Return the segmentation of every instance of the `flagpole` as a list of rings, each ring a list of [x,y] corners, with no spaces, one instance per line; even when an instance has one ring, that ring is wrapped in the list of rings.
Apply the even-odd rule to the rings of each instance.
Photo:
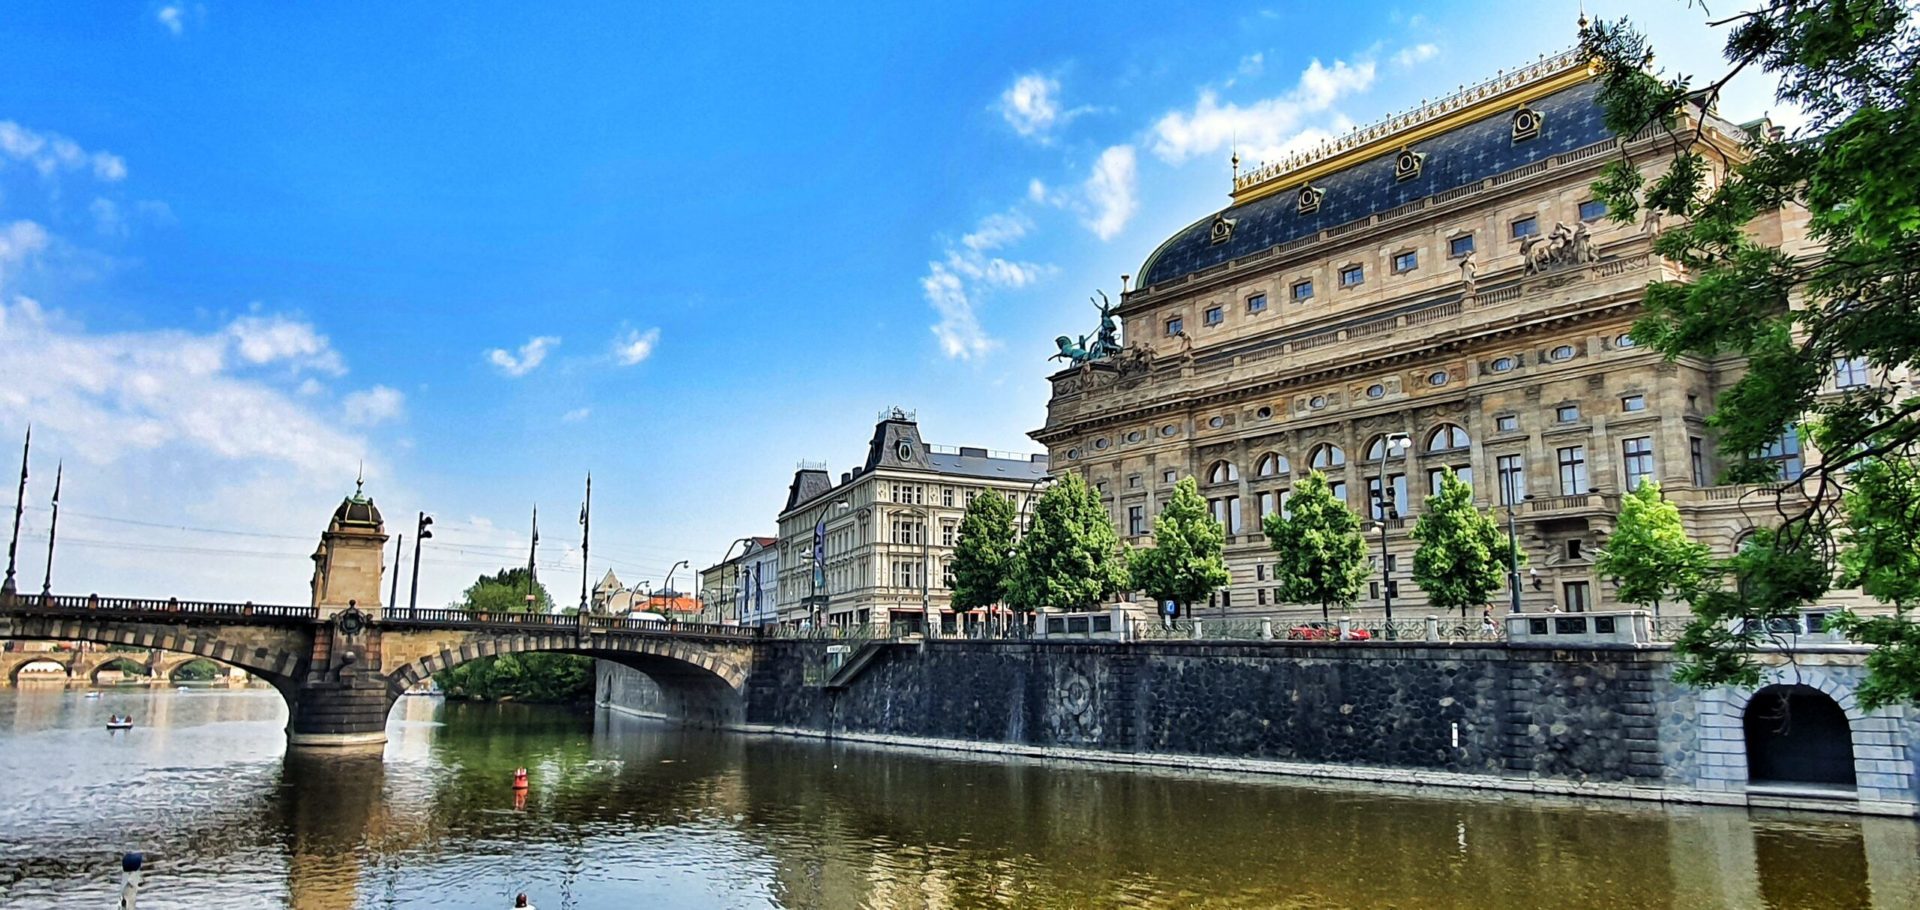
[[[16,501],[16,506],[8,552],[8,560],[4,580],[0,580],[0,597],[12,597],[17,593],[16,578],[16,555],[24,504],[24,494],[28,478],[28,461],[30,456],[31,436],[31,424],[27,428],[22,460],[19,486]]]
[[[536,579],[535,572],[535,565],[538,541],[537,504],[533,507],[531,531],[531,542],[527,572],[528,578],[526,599],[530,613],[535,602],[534,587]]]
[[[46,568],[43,577],[42,598],[51,597],[51,574],[57,531],[57,524],[61,485],[63,476],[63,461],[57,462],[56,483],[52,500],[52,512],[49,528],[49,541]]]
[[[589,471],[586,477],[586,496],[580,518],[582,529],[582,575],[579,614],[586,615],[589,611],[588,591],[589,575],[590,514],[591,506],[591,475]]]

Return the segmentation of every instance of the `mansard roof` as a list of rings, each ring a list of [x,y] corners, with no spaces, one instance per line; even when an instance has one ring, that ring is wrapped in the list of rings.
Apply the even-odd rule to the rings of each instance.
[[[1314,237],[1319,231],[1361,220],[1423,198],[1468,185],[1610,139],[1596,98],[1600,82],[1590,78],[1540,97],[1496,95],[1404,129],[1373,128],[1381,135],[1356,144],[1350,161],[1339,161],[1347,155],[1330,155],[1321,167],[1283,169],[1270,178],[1257,171],[1240,179],[1235,203],[1182,229],[1152,253],[1140,269],[1139,288],[1162,285],[1215,266],[1292,241]],[[1537,135],[1522,140],[1515,137],[1514,116],[1523,105],[1542,116]],[[1416,176],[1403,179],[1396,173],[1396,161],[1402,148],[1423,156]],[[1316,211],[1301,213],[1298,190],[1306,185],[1324,191]],[[1229,221],[1226,239],[1215,242],[1215,219]]]

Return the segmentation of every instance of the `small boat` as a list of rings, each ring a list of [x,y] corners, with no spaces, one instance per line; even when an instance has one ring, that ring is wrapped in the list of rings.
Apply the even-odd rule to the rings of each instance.
[[[94,699],[98,699],[102,697],[101,693],[97,692],[87,692],[83,698],[91,700]]]
[[[108,730],[126,730],[133,728],[133,719],[129,716],[121,716],[115,715],[109,719],[106,725]]]

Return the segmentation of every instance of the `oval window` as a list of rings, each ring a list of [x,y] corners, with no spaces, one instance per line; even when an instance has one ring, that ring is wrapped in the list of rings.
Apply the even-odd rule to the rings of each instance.
[[[1444,371],[1437,371],[1430,374],[1427,379],[1430,386],[1443,386],[1448,380],[1448,374]]]
[[[1378,399],[1384,396],[1385,390],[1383,385],[1377,383],[1368,387],[1366,391],[1366,396],[1370,399]]]
[[[1615,338],[1615,347],[1623,349],[1627,349],[1637,347],[1637,342],[1628,334],[1621,334]]]
[[[1224,426],[1225,420],[1223,416],[1216,415],[1208,419],[1208,426],[1211,428],[1220,428]]]
[[[1068,459],[1078,459],[1081,455],[1079,448],[1071,448],[1066,452]]]
[[[1316,395],[1309,400],[1309,407],[1313,409],[1322,409],[1326,404],[1326,399],[1324,396]]]
[[[1272,408],[1268,406],[1263,406],[1255,412],[1256,418],[1262,420],[1270,419],[1273,413]]]
[[[1504,356],[1495,359],[1490,364],[1491,371],[1497,373],[1504,373],[1510,371],[1515,368],[1516,362],[1513,357]]]
[[[1094,441],[1093,446],[1096,449],[1106,449],[1109,445],[1109,441],[1107,438],[1103,437]]]
[[[1177,426],[1170,424],[1163,426],[1160,430],[1160,434],[1164,437],[1171,437],[1177,433]]]
[[[1144,434],[1139,429],[1128,433],[1125,440],[1130,443],[1135,443],[1139,442],[1144,438]]]
[[[1561,345],[1552,349],[1549,354],[1550,359],[1557,361],[1564,361],[1572,358],[1575,354],[1575,349],[1570,345]]]

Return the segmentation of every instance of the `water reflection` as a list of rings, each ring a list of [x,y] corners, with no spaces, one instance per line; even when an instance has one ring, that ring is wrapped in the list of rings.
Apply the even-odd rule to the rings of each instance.
[[[1498,797],[1425,796],[1257,779],[1199,779],[1085,766],[975,760],[667,729],[632,718],[520,707],[455,706],[409,698],[396,708],[385,761],[284,753],[284,711],[274,693],[145,691],[87,701],[70,692],[0,692],[0,903],[10,907],[111,906],[118,850],[141,846],[151,857],[142,907],[505,907],[522,890],[543,907],[1474,907],[1907,907],[1920,905],[1920,829],[1913,822],[1620,804],[1537,803]],[[109,713],[134,713],[142,726],[111,740],[98,723]],[[533,788],[517,801],[510,778],[524,764]]]

